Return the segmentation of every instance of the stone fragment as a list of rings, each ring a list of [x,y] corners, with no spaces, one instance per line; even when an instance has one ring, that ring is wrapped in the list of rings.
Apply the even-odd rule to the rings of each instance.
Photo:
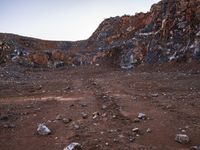
[[[135,118],[134,121],[134,123],[139,123],[140,121],[140,119],[139,118]]]
[[[62,114],[61,116],[60,114],[56,116],[56,120],[62,120]]]
[[[38,126],[37,130],[38,134],[43,135],[47,135],[51,133],[51,131],[48,127],[43,124],[38,124]]]
[[[175,141],[182,144],[186,144],[189,143],[190,139],[189,138],[186,134],[177,134],[175,138]]]
[[[93,115],[93,119],[95,119],[101,114],[98,112],[94,112]]]
[[[77,130],[81,128],[80,127],[78,124],[74,124],[74,128]]]
[[[64,62],[62,61],[55,61],[53,64],[53,65],[55,68],[59,68],[64,66]]]
[[[83,119],[87,119],[88,118],[88,114],[83,112],[81,114]]]
[[[2,127],[7,128],[15,128],[16,126],[16,125],[12,123],[7,123],[9,124],[6,124]]]
[[[132,132],[137,133],[139,133],[139,128],[134,128],[133,127]]]
[[[82,146],[78,143],[73,142],[73,143],[70,144],[65,148],[62,150],[82,150]]]
[[[192,150],[200,150],[200,146],[193,146],[189,149]]]
[[[147,119],[146,114],[142,113],[139,113],[138,116],[138,118],[143,120]]]
[[[153,97],[158,97],[160,95],[158,93],[154,93],[150,95]]]
[[[152,131],[149,127],[146,131],[147,133],[151,133]]]
[[[71,122],[73,120],[70,118],[63,118],[63,123],[65,123],[66,124]]]

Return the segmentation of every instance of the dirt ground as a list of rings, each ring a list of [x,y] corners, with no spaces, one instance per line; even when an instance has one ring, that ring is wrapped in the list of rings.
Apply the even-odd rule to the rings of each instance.
[[[123,70],[105,66],[89,66],[61,68],[53,71],[49,69],[36,69],[12,67],[2,67],[0,70],[0,150],[61,150],[72,142],[79,142],[82,146],[83,150],[181,150],[188,150],[191,146],[200,145],[200,66],[189,64],[185,65],[181,64],[180,65],[146,66],[142,66],[132,70]],[[44,136],[38,135],[36,126],[40,123],[44,123],[52,132],[50,135]],[[190,137],[190,142],[187,144],[180,144],[175,141],[175,135],[182,132]],[[145,113],[147,117],[146,121],[136,119],[140,112]],[[131,131],[135,128],[140,128],[137,133]]]

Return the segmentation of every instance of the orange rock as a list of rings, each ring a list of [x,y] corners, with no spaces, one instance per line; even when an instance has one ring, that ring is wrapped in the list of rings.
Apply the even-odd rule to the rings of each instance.
[[[40,65],[45,65],[45,67],[48,63],[49,58],[48,57],[46,54],[33,54],[29,56],[31,62],[33,62]]]
[[[58,50],[53,50],[52,53],[52,59],[57,60],[61,60],[62,62],[65,58],[65,55],[62,51]]]

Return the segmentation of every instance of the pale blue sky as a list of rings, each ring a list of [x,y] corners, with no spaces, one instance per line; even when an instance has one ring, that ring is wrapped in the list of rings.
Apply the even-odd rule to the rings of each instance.
[[[156,3],[161,0],[0,0],[0,32],[12,33],[44,39],[55,40],[78,40],[87,39],[95,30],[102,21],[106,18],[117,16],[121,16],[125,14],[133,15],[137,12],[145,12],[149,10],[152,4]]]

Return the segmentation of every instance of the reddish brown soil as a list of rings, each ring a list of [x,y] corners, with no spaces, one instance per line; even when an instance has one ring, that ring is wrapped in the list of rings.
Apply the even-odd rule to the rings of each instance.
[[[200,67],[190,65],[170,66],[144,66],[132,71],[127,71],[104,66],[100,67],[89,66],[74,68],[65,68],[52,71],[48,70],[35,69],[33,70],[27,69],[17,74],[6,72],[1,69],[0,88],[0,115],[9,117],[0,121],[0,150],[61,150],[67,145],[72,142],[78,142],[83,146],[83,150],[130,150],[134,149],[143,150],[186,150],[195,145],[200,145]],[[174,139],[176,134],[181,132],[180,128],[186,130],[186,134],[190,137],[191,141],[187,144],[178,144]],[[38,135],[36,131],[38,123],[44,123],[52,130],[52,134],[45,136]],[[134,120],[140,111],[147,115],[148,119],[135,123]],[[55,120],[58,113],[65,118],[71,118],[73,121],[65,125],[62,120]],[[130,139],[135,135],[131,130],[137,126],[140,130],[139,136],[132,141]],[[88,114],[88,118],[84,119],[81,117],[83,112]],[[93,112],[99,112],[100,115],[93,119]],[[153,131],[150,133],[145,132],[149,127]],[[80,125],[79,129],[74,128],[75,124]],[[14,127],[7,127],[7,125],[14,125]],[[152,96],[156,93],[159,96]]]

